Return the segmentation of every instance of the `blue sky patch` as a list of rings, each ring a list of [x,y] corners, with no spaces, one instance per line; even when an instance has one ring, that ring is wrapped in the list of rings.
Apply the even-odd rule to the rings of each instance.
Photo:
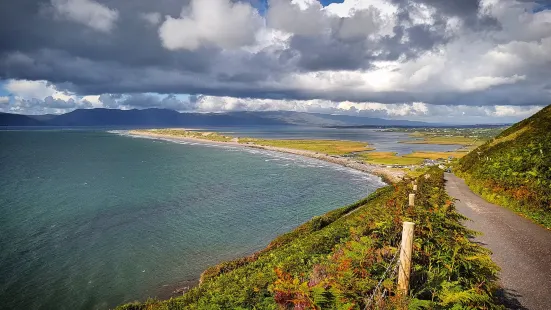
[[[5,86],[6,82],[4,81],[0,81],[0,97],[9,96],[10,94],[5,88]]]
[[[252,0],[250,1],[253,6],[257,8],[261,16],[265,16],[268,6],[268,0]],[[319,0],[319,1],[324,7],[329,5],[333,3],[342,3],[345,1],[343,0]]]
[[[540,1],[535,1],[535,3],[534,7],[532,11],[534,13],[536,13],[547,10],[551,10],[551,2],[547,0],[542,0]]]

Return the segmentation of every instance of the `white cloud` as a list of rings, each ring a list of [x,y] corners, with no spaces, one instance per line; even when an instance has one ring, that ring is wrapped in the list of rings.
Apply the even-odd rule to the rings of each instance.
[[[44,99],[45,97],[52,96],[56,95],[57,91],[54,85],[51,84],[46,81],[40,81],[18,80],[8,80],[4,87],[4,88],[14,96],[26,99]]]
[[[472,77],[464,81],[460,87],[461,90],[471,91],[482,90],[486,89],[493,86],[508,84],[513,84],[526,78],[525,76],[513,75],[515,76],[505,77],[481,76]]]
[[[183,9],[180,18],[174,18],[167,16],[165,21],[159,29],[159,34],[164,47],[171,50],[183,49],[190,50],[195,50],[207,43],[226,49],[234,49],[254,44],[256,31],[262,24],[262,20],[258,13],[250,4],[242,2],[232,2],[229,0],[192,0],[190,6]]]
[[[542,107],[528,107],[506,106],[500,106],[498,105],[493,107],[493,112],[491,109],[487,114],[492,115],[499,117],[508,117],[525,118],[530,116],[541,110]]]
[[[147,13],[143,13],[140,15],[142,19],[152,26],[157,26],[161,21],[162,17],[160,13],[156,12],[151,12]]]
[[[10,98],[7,96],[0,96],[0,105],[6,105],[10,102]]]
[[[314,35],[321,34],[330,30],[330,25],[331,21],[325,14],[322,9],[322,5],[316,1],[295,1],[295,3],[290,2],[287,0],[272,0],[266,17],[268,27],[284,31],[289,33],[301,35]]]
[[[12,104],[2,110],[9,112],[35,114],[48,113],[64,113],[77,108],[88,108],[97,106],[99,102],[97,99],[100,96],[88,96],[80,97],[70,92],[59,90],[52,84],[42,80],[37,81],[23,80],[9,80],[4,84],[4,89],[10,93],[13,97]]]
[[[497,106],[433,105],[420,102],[393,104],[386,104],[375,102],[353,102],[347,101],[339,102],[318,99],[308,100],[288,100],[258,99],[227,97],[207,96],[200,96],[194,106],[194,111],[206,112],[245,111],[276,111],[280,110],[300,112],[309,112],[339,114],[396,119],[414,120],[437,123],[468,124],[499,123],[512,123],[532,115],[541,109],[541,106]]]
[[[51,0],[51,3],[56,13],[61,17],[87,26],[95,30],[103,32],[109,32],[114,26],[119,16],[118,11],[110,8],[93,0]]]

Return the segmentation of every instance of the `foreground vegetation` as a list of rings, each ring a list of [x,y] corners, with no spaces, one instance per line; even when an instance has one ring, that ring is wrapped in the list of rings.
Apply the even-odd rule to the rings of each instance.
[[[455,209],[452,200],[447,195],[444,188],[443,172],[435,167],[418,179],[418,189],[415,207],[408,207],[407,198],[412,189],[411,183],[405,181],[380,189],[366,199],[354,204],[317,217],[272,241],[266,249],[248,257],[224,263],[208,269],[202,276],[200,285],[181,296],[164,301],[150,300],[144,303],[133,303],[120,306],[119,310],[168,309],[363,309],[370,303],[370,308],[391,309],[408,305],[410,309],[488,309],[499,308],[494,299],[498,267],[490,260],[488,251],[467,239],[471,233],[460,222],[463,218]],[[405,298],[400,297],[396,290],[394,273],[385,271],[393,269],[392,259],[398,251],[402,223],[406,220],[416,222],[410,294]],[[375,290],[379,283],[382,287],[381,291]]]
[[[487,200],[510,208],[543,225],[551,230],[551,105],[531,117],[514,125],[463,158],[456,169],[457,174],[465,178],[468,185]]]

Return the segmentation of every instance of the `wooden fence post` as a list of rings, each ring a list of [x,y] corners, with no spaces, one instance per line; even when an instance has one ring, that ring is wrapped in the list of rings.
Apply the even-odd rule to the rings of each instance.
[[[415,194],[409,194],[409,206],[412,207],[414,206],[415,202],[414,203],[415,199]]]
[[[414,184],[413,187],[413,191],[417,191],[417,184]]]
[[[398,292],[404,296],[408,295],[410,277],[411,267],[412,252],[413,242],[414,229],[415,223],[411,222],[403,222],[403,227],[401,244],[399,262],[398,285]]]

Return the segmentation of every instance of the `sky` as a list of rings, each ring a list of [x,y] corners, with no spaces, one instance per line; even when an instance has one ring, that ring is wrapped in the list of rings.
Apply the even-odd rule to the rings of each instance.
[[[510,123],[528,117],[551,102],[551,0],[250,0],[246,1],[230,0],[19,0],[0,2],[0,112],[27,114],[63,113],[80,108],[117,108],[122,109],[165,108],[185,112],[266,111],[279,110],[313,112],[452,123]]]

